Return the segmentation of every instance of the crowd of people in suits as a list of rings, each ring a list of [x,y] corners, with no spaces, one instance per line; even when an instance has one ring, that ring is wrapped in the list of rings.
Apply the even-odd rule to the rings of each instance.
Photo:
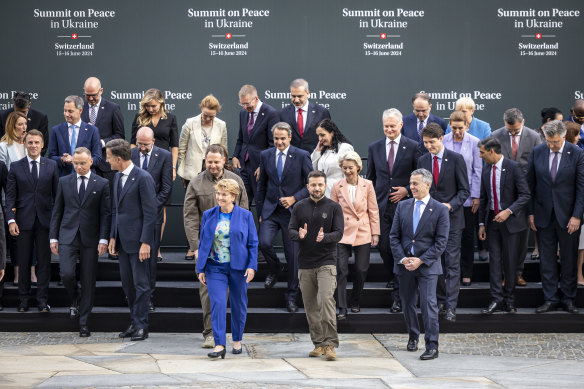
[[[291,104],[279,111],[259,99],[255,86],[243,85],[238,93],[240,109],[237,142],[229,163],[226,123],[217,117],[222,107],[214,95],[204,96],[199,106],[202,113],[186,120],[179,135],[176,116],[166,110],[163,93],[156,89],[146,90],[133,121],[130,142],[125,141],[124,123],[119,106],[103,98],[100,79],[89,77],[84,84],[84,98],[72,95],[64,99],[64,121],[49,132],[47,116],[31,107],[29,95],[21,91],[14,95],[14,108],[0,112],[0,182],[5,193],[0,248],[0,279],[4,277],[5,259],[9,252],[19,293],[18,312],[29,311],[32,283],[36,284],[37,310],[50,313],[49,290],[51,252],[59,257],[60,278],[71,299],[70,317],[79,320],[80,336],[90,336],[89,319],[94,299],[98,256],[105,254],[119,261],[121,282],[130,310],[130,324],[119,336],[139,340],[147,339],[156,281],[156,263],[162,260],[160,249],[173,182],[180,175],[185,191],[183,217],[188,246],[186,260],[195,260],[204,324],[202,347],[214,349],[209,358],[226,357],[226,301],[229,294],[234,354],[240,353],[247,312],[247,286],[256,273],[259,252],[270,269],[263,286],[271,289],[282,272],[286,272],[285,308],[292,313],[298,311],[298,298],[302,298],[314,348],[308,355],[335,361],[338,344],[337,322],[359,311],[372,248],[377,246],[387,272],[387,286],[391,291],[391,313],[403,312],[409,337],[407,351],[418,350],[419,328],[416,305],[419,296],[427,347],[421,359],[438,357],[438,316],[455,323],[460,286],[471,285],[476,239],[480,259],[490,258],[490,289],[492,300],[482,313],[517,312],[513,289],[526,283],[522,273],[531,230],[537,244],[531,255],[540,259],[544,302],[535,312],[542,313],[561,308],[576,314],[576,287],[583,282],[584,237],[580,235],[584,203],[584,147],[580,140],[584,123],[584,100],[576,100],[566,123],[557,108],[542,109],[542,127],[536,131],[526,127],[522,112],[515,107],[504,111],[504,126],[492,132],[489,124],[474,117],[475,104],[471,98],[460,98],[448,121],[431,114],[431,96],[417,92],[412,98],[413,113],[405,116],[393,107],[382,112],[383,138],[368,145],[365,175],[362,159],[323,106],[311,102],[308,81],[299,78],[290,83]],[[278,258],[272,242],[281,231],[286,266]],[[348,263],[353,254],[355,262],[351,295],[347,297]],[[255,203],[257,225],[249,208]],[[81,268],[79,284],[76,277],[77,262]]]

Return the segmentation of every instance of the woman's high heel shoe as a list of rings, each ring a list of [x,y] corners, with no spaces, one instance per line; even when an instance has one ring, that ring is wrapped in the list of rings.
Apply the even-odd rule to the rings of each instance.
[[[220,351],[216,352],[215,351],[207,354],[208,357],[211,358],[216,358],[221,357],[221,359],[224,359],[226,354],[226,350],[225,348]]]

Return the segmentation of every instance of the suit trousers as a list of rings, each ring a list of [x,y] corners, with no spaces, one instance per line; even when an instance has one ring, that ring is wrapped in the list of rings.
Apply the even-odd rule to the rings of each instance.
[[[149,264],[150,266],[150,280],[151,298],[153,297],[156,285],[157,264],[158,250],[160,246],[161,238],[160,240],[162,228],[162,219],[159,219],[159,222],[157,222],[155,230],[155,236],[154,243],[151,247],[150,260]]]
[[[444,253],[442,257],[443,274],[438,277],[437,290],[436,294],[439,303],[444,305],[445,307],[456,308],[460,287],[460,270],[461,242],[462,230],[452,230],[451,228],[449,235],[447,245]]]
[[[519,253],[518,252],[518,257],[516,263],[516,275],[522,275],[524,268],[524,262],[527,255],[528,247],[528,242],[531,229],[528,229],[519,233],[519,245],[521,249]]]
[[[463,207],[465,220],[465,227],[462,232],[461,245],[461,278],[472,278],[472,275],[474,263],[474,253],[475,233],[478,217],[478,213],[472,213],[472,207]]]
[[[131,321],[135,328],[148,330],[148,321],[150,294],[150,258],[140,262],[138,253],[126,253],[120,243],[119,257],[120,275],[124,292],[128,300],[128,304],[130,311]]]
[[[393,270],[394,268],[394,258],[391,250],[389,237],[395,213],[396,205],[392,203],[388,200],[386,208],[380,220],[380,235],[378,245],[379,252],[384,264],[384,266],[389,275],[389,280],[393,280],[394,284],[394,288],[391,293],[392,301],[400,301],[399,282],[399,277],[394,276]]]
[[[18,249],[19,283],[19,294],[20,302],[27,305],[30,298],[31,288],[31,266],[33,257],[32,252],[33,248],[36,248],[37,265],[36,270],[38,280],[36,297],[38,304],[47,304],[48,300],[49,283],[51,276],[51,255],[49,241],[49,229],[41,226],[37,217],[31,230],[21,230],[17,238]]]
[[[248,203],[251,211],[251,206],[257,192],[257,182],[254,174],[256,169],[252,169],[252,167],[246,162],[240,170],[240,175],[245,186],[248,198]]]
[[[550,224],[545,228],[538,228],[537,234],[540,253],[540,269],[544,299],[546,302],[557,303],[561,302],[565,304],[575,302],[577,290],[577,258],[580,229],[569,235],[567,229],[559,224],[553,211]],[[557,257],[557,251],[558,243],[560,250],[560,270],[558,270]],[[558,281],[559,281],[562,298],[558,293]]]
[[[353,279],[353,286],[351,296],[351,307],[359,307],[361,295],[363,291],[363,288],[370,262],[370,253],[371,245],[370,243],[362,245],[354,246],[338,243],[337,268],[337,301],[340,309],[347,309],[347,294],[346,290],[349,271],[348,260],[353,250],[355,253],[355,269]]]
[[[425,331],[424,337],[426,350],[434,349],[438,349],[439,328],[438,315],[438,311],[436,295],[436,286],[439,275],[423,275],[418,268],[416,271],[409,271],[405,270],[399,275],[401,288],[401,299],[403,312],[409,339],[418,340],[420,332],[420,328],[416,306],[419,292],[420,307]]]
[[[288,265],[287,278],[288,287],[284,295],[286,301],[296,301],[299,292],[298,281],[298,270],[297,259],[298,251],[297,244],[291,240],[288,234],[288,227],[291,216],[290,210],[278,205],[273,213],[265,221],[263,217],[259,227],[259,248],[270,267],[270,271],[276,274],[280,273],[281,269],[281,265],[273,246],[273,240],[280,229],[282,232],[282,240],[284,248],[285,257]]]
[[[71,306],[79,305],[79,325],[86,325],[94,303],[95,286],[98,260],[98,255],[97,246],[93,247],[83,247],[78,232],[74,240],[71,244],[59,244],[60,277],[66,289],[71,301]],[[78,260],[80,265],[80,273],[81,289],[79,290],[76,274],[76,267]]]
[[[230,263],[220,263],[212,260],[208,260],[205,269],[205,273],[211,308],[211,319],[215,344],[226,346],[226,324],[227,292],[229,287],[229,298],[231,310],[231,329],[233,341],[241,341],[243,334],[246,320],[248,299],[247,294],[248,283],[246,281],[245,270],[236,270],[231,268]]]
[[[326,265],[311,269],[299,269],[298,274],[299,282],[304,306],[307,318],[311,339],[314,345],[323,347],[328,346],[338,347],[339,343],[337,330],[336,311],[336,306],[334,298],[334,294],[337,284],[336,280],[337,274],[337,270],[335,265]]]
[[[521,235],[523,231],[516,233],[510,233],[507,228],[506,222],[502,223],[494,222],[493,219],[495,216],[493,212],[490,212],[488,217],[487,234],[489,241],[489,262],[490,290],[493,301],[500,303],[504,302],[510,304],[514,304],[514,291],[516,283],[516,263],[521,251]],[[505,286],[502,285],[502,275],[505,275]]]

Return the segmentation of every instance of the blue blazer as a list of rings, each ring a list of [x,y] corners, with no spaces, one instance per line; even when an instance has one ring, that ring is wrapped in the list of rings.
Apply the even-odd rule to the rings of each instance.
[[[244,270],[248,268],[257,270],[257,256],[258,240],[257,233],[252,213],[245,209],[235,205],[233,211],[230,226],[230,244],[231,258],[230,267],[236,270]],[[204,212],[200,232],[200,239],[198,257],[196,268],[197,273],[204,273],[205,267],[212,248],[216,227],[219,219],[220,211],[220,207],[216,206]]]
[[[293,130],[292,146],[303,149],[311,153],[314,151],[318,142],[318,137],[316,134],[316,129],[319,122],[326,118],[331,118],[330,113],[326,108],[319,104],[316,104],[309,101],[308,108],[308,112],[302,114],[308,114],[303,132],[303,137],[300,137],[296,119],[295,108],[293,104],[288,105],[280,111],[280,120],[289,123]]]
[[[555,182],[552,183],[549,165],[550,151],[546,144],[541,144],[535,147],[529,158],[527,174],[527,179],[532,196],[530,204],[529,215],[534,215],[534,221],[537,228],[547,228],[552,221],[551,217],[553,208],[557,221],[564,228],[571,217],[582,219],[584,210],[584,151],[578,147],[566,141],[557,171]]]
[[[151,175],[154,180],[157,202],[159,213],[163,212],[163,207],[171,196],[172,188],[172,175],[173,171],[172,166],[172,156],[170,152],[154,145],[148,162],[148,166],[147,170]],[[140,160],[140,152],[137,147],[132,149],[131,156],[132,161],[136,167],[141,167]],[[159,222],[163,222],[161,218]]]
[[[417,117],[413,113],[404,117],[403,120],[402,134],[418,143],[420,151],[423,154],[428,152],[423,143],[423,141],[418,134],[417,121]],[[427,124],[432,123],[438,123],[445,132],[447,128],[447,123],[443,119],[432,114],[430,114],[428,118]]]
[[[8,175],[6,193],[6,221],[14,219],[20,230],[32,230],[35,222],[35,217],[38,217],[40,223],[43,228],[49,229],[54,200],[57,191],[59,176],[57,165],[53,160],[41,157],[40,161],[38,182],[35,188],[27,157],[12,163]],[[16,212],[12,211],[15,207]]]
[[[306,186],[308,174],[313,170],[310,154],[306,151],[290,145],[282,174],[282,180],[279,181],[276,166],[276,153],[279,152],[276,147],[271,148],[262,152],[260,158],[260,174],[256,199],[258,214],[258,218],[267,219],[274,211],[279,203],[279,197],[295,196],[296,202],[308,197],[308,191]],[[292,212],[292,207],[288,209]]]
[[[468,132],[472,135],[481,140],[491,135],[491,129],[490,124],[484,121],[480,120],[474,117],[470,124]],[[449,134],[451,131],[450,125],[448,124],[445,134]]]
[[[394,273],[398,275],[408,271],[399,262],[402,258],[407,257],[407,253],[411,251],[412,245],[414,245],[414,254],[424,263],[416,270],[425,275],[442,275],[441,256],[446,248],[450,227],[448,208],[431,197],[419,221],[416,232],[413,232],[413,215],[415,198],[398,202],[390,234],[390,241],[392,253],[395,259]]]
[[[57,164],[61,177],[73,173],[72,165],[61,162],[61,156],[65,153],[71,154],[71,146],[69,140],[68,123],[64,122],[52,128],[50,136],[49,149],[49,158],[53,159]],[[87,147],[91,152],[93,160],[93,167],[99,166],[102,158],[102,149],[100,141],[99,130],[94,126],[82,121],[79,129],[77,129],[78,133],[76,147]]]
[[[254,171],[259,165],[260,153],[264,150],[274,146],[273,141],[273,136],[271,132],[272,126],[278,122],[278,115],[276,110],[263,101],[251,131],[250,136],[248,136],[247,126],[249,117],[249,113],[244,109],[240,110],[239,119],[240,125],[238,138],[236,144],[233,156],[239,159],[242,166],[248,165]],[[246,153],[249,153],[249,160],[245,162]]]
[[[118,190],[121,173],[116,173],[114,180],[112,208],[112,220],[110,238],[116,239],[116,247],[122,246],[125,252],[130,254],[139,252],[141,243],[154,244],[157,215],[157,205],[154,181],[150,174],[135,165],[127,178],[120,195]]]

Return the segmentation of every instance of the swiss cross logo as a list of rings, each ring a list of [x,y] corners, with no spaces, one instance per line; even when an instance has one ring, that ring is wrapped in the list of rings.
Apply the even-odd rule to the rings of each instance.
[[[232,38],[232,34],[230,33],[226,33],[226,36],[225,34],[226,39],[231,39]]]
[[[79,36],[75,33],[74,33],[71,35],[72,39],[77,39],[78,37]]]
[[[381,33],[380,36],[381,39],[386,39],[387,37],[386,33]]]
[[[535,35],[536,39],[541,39],[542,38],[542,34],[540,33],[538,33]]]

